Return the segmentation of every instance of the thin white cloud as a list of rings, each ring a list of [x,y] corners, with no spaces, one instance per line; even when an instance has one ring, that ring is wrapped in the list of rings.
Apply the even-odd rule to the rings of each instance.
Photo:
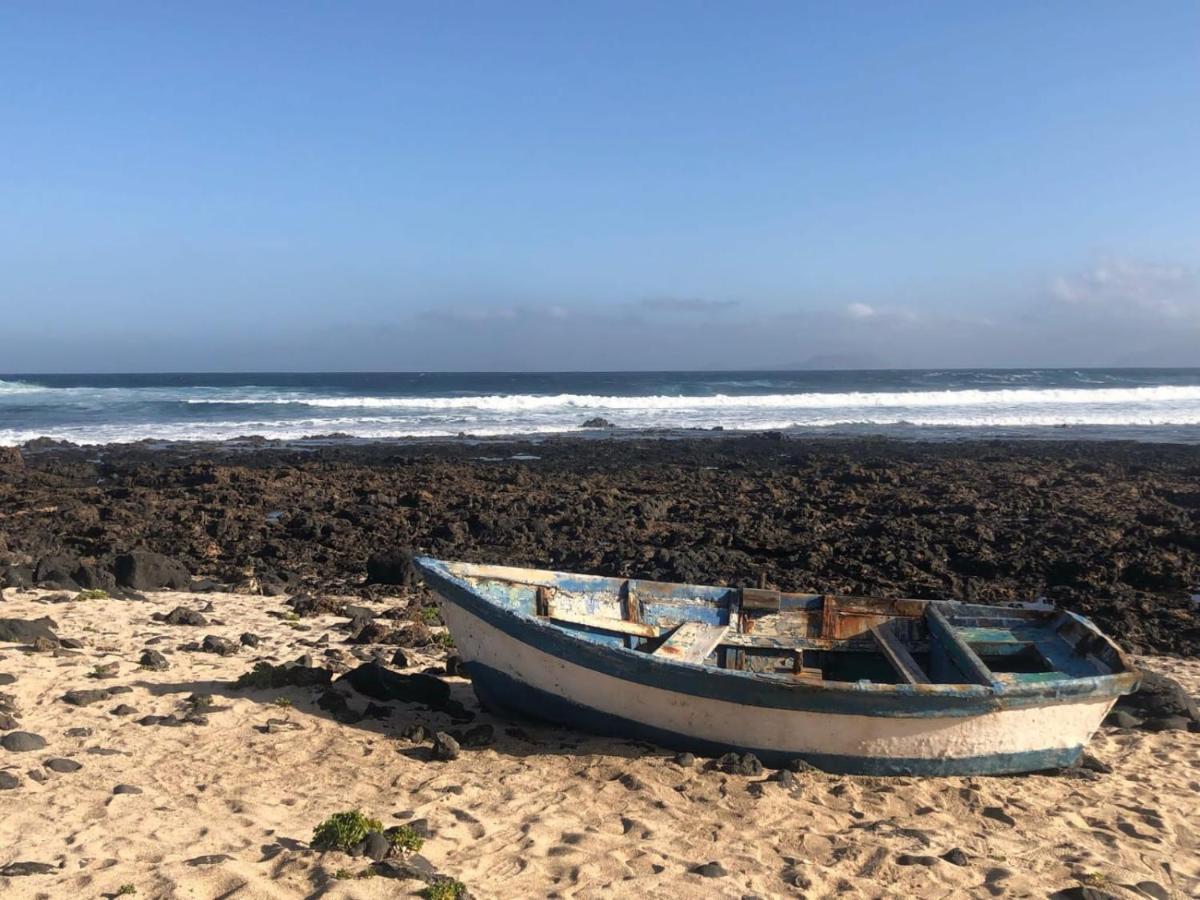
[[[718,300],[701,298],[681,297],[656,297],[645,299],[639,302],[639,306],[647,310],[659,312],[686,313],[703,313],[730,310],[738,307],[741,302],[734,300]]]
[[[1127,259],[1108,259],[1084,272],[1052,279],[1049,288],[1050,298],[1063,306],[1075,308],[1081,312],[1156,319],[1200,321],[1200,273],[1182,266],[1146,263]]]

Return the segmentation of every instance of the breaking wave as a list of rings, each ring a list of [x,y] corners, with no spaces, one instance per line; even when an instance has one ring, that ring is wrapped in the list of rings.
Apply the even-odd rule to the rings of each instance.
[[[600,417],[625,430],[723,429],[874,432],[917,437],[982,436],[989,433],[1045,435],[1055,426],[1094,429],[1098,436],[1200,442],[1200,371],[1154,372],[1031,370],[1012,372],[834,373],[681,373],[395,376],[226,376],[101,376],[11,377],[0,380],[0,444],[17,444],[41,436],[90,444],[145,440],[223,440],[251,434],[284,441],[331,432],[366,439],[577,433],[584,420]]]

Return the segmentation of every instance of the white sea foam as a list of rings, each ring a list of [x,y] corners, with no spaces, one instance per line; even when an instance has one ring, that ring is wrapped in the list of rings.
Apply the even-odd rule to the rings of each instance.
[[[575,432],[584,419],[599,415],[626,429],[722,428],[752,430],[781,429],[1043,429],[1053,426],[1160,429],[1200,427],[1200,386],[1173,385],[1082,388],[1014,388],[911,391],[786,393],[628,396],[571,393],[460,395],[427,397],[347,396],[328,390],[314,393],[257,386],[227,387],[104,387],[50,388],[0,381],[0,444],[15,444],[43,435],[84,444],[143,440],[219,440],[253,434],[284,441],[314,434],[338,432],[364,438],[451,437],[464,432],[481,436]]]
[[[321,408],[490,410],[511,412],[563,408],[582,410],[665,410],[746,408],[761,409],[835,409],[896,408],[1058,406],[1192,402],[1200,404],[1200,386],[1155,386],[1151,387],[1095,389],[1022,389],[823,393],[689,396],[685,395],[621,396],[566,394],[547,395],[519,394],[444,397],[314,396],[299,393],[219,396],[185,399],[188,405],[299,405]]]

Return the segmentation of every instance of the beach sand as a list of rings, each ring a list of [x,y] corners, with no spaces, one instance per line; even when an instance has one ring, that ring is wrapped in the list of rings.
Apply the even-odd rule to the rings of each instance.
[[[15,701],[19,730],[44,737],[44,749],[0,753],[0,769],[18,782],[0,794],[0,869],[16,861],[48,864],[47,873],[0,878],[0,894],[7,898],[110,897],[127,884],[150,898],[372,898],[416,895],[422,881],[341,877],[367,871],[370,860],[309,849],[314,827],[331,813],[357,808],[391,826],[424,818],[431,834],[420,853],[437,871],[461,880],[475,897],[1018,897],[1039,897],[1087,883],[1118,896],[1196,896],[1200,891],[1200,734],[1102,729],[1088,749],[1113,772],[982,778],[873,778],[801,773],[792,786],[677,763],[668,751],[480,713],[466,680],[451,677],[453,696],[495,728],[496,742],[445,762],[430,760],[428,746],[398,737],[405,725],[451,728],[447,715],[417,705],[393,704],[389,717],[342,725],[313,702],[320,689],[233,690],[229,683],[259,660],[286,662],[308,653],[325,666],[329,647],[357,666],[336,615],[287,621],[282,598],[227,594],[150,593],[146,602],[100,599],[48,603],[49,591],[8,591],[0,604],[0,618],[53,617],[58,635],[83,641],[77,655],[0,644],[0,672],[15,679],[0,689]],[[192,694],[212,694],[206,725],[141,725],[142,716],[182,714]],[[1200,690],[1200,662],[1145,656],[1141,664],[1177,678],[1193,694]],[[237,642],[248,631],[262,640],[229,656],[175,649],[211,634]],[[151,618],[179,606],[199,610],[212,603],[206,627],[168,625]],[[81,707],[63,701],[66,691],[129,689]],[[146,647],[160,650],[170,663],[165,672],[138,668]],[[413,672],[442,660],[407,649]],[[79,763],[78,771],[53,771],[44,764],[55,757]],[[288,719],[296,729],[265,731],[269,719]],[[116,663],[115,675],[96,678],[95,667]],[[711,861],[720,864],[712,877],[692,871]],[[350,693],[350,706],[362,711],[369,699]],[[126,715],[112,713],[122,703],[136,710]],[[141,793],[114,794],[122,783]]]

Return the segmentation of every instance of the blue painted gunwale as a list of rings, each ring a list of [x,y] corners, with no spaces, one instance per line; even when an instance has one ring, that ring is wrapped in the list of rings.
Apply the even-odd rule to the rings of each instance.
[[[782,752],[776,749],[726,744],[660,728],[592,708],[523,683],[493,668],[476,663],[466,663],[475,692],[484,706],[495,712],[506,711],[556,725],[563,725],[599,735],[646,741],[665,748],[716,757],[728,752],[754,753],[766,767],[781,768],[796,759],[802,759],[828,773],[883,776],[916,775],[920,776],[993,775],[1028,772],[1068,767],[1077,762],[1083,746],[957,758],[893,758],[805,752]]]
[[[455,604],[513,638],[555,658],[640,685],[748,706],[824,713],[884,717],[966,717],[999,710],[1066,704],[1088,699],[1113,699],[1134,689],[1139,678],[1136,672],[1017,684],[889,684],[827,681],[816,685],[778,675],[691,665],[618,646],[597,644],[549,621],[499,606],[480,595],[466,579],[453,571],[457,564],[420,556],[414,560],[428,583],[444,600]],[[600,588],[613,580],[597,577],[547,573],[575,588]],[[1085,619],[1075,616],[1084,626],[1099,634]]]

